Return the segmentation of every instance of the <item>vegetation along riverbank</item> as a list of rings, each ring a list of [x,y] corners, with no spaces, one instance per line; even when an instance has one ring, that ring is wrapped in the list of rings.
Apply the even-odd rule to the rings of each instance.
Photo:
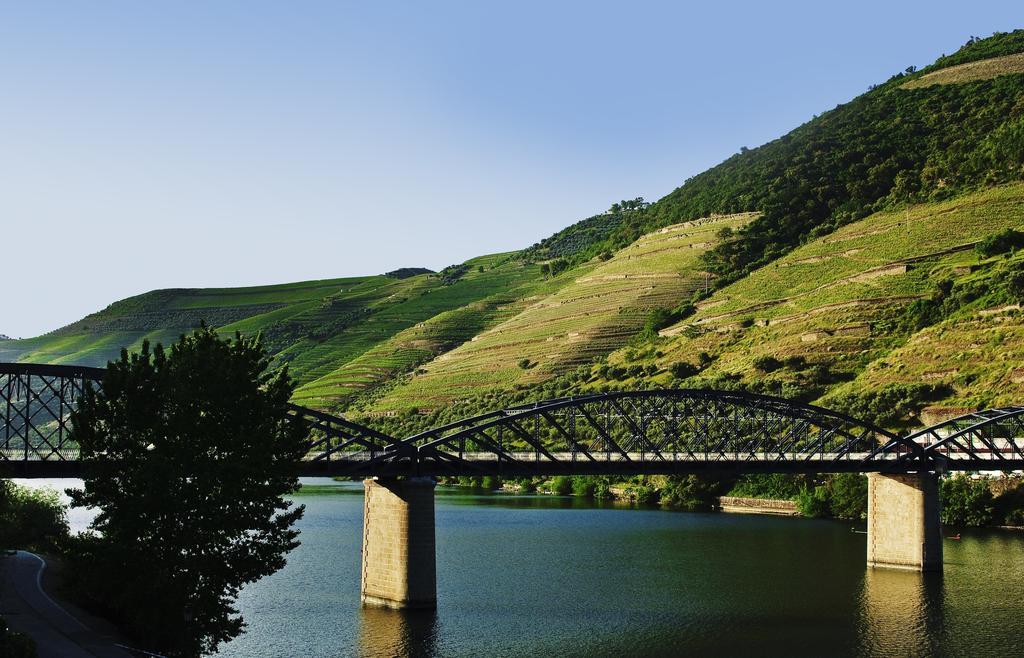
[[[495,477],[441,478],[441,484],[488,492],[535,493],[578,497],[601,501],[615,501],[679,511],[722,511],[724,498],[767,501],[763,506],[725,502],[739,512],[745,507],[752,513],[797,514],[806,517],[861,521],[867,518],[868,481],[865,475],[853,473],[812,476],[776,474],[762,475],[746,475],[732,479],[720,479],[698,476],[640,476],[624,479],[596,476],[502,479]],[[960,474],[943,478],[940,487],[943,523],[952,528],[995,526],[1024,528],[1024,476],[981,477]],[[772,503],[791,502],[793,507]]]

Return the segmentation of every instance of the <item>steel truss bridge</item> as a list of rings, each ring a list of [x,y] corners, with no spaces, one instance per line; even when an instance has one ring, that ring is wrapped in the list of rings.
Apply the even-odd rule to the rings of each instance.
[[[650,390],[597,394],[555,399],[493,411],[399,439],[338,416],[295,405],[289,406],[289,419],[308,427],[308,449],[302,468],[303,475],[381,476],[503,475],[513,476],[590,474],[594,475],[866,472],[1007,471],[1024,469],[1024,407],[1013,406],[970,413],[901,437],[868,422],[826,409],[769,396],[711,390]],[[23,477],[75,476],[81,472],[78,447],[70,438],[70,413],[87,385],[101,389],[104,369],[73,366],[0,363],[0,411],[5,425],[0,433],[0,475]]]

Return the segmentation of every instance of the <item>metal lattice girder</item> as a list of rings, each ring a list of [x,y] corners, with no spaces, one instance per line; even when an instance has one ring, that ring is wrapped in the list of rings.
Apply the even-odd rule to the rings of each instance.
[[[66,462],[78,460],[78,446],[69,440],[70,429],[69,416],[88,383],[98,388],[105,371],[101,369],[75,366],[0,363],[0,415],[4,420],[4,427],[0,437],[0,462],[27,461],[51,461]]]
[[[689,466],[694,470],[707,469],[710,464],[725,466],[759,463],[759,470],[793,470],[808,471],[830,463],[846,470],[873,469],[869,462],[893,461],[914,450],[905,441],[883,429],[836,412],[775,397],[736,392],[701,390],[654,390],[598,394],[552,400],[494,411],[436,428],[405,440],[418,450],[420,472],[448,473],[461,466],[468,472],[485,465],[505,473],[558,472],[565,462],[577,465],[568,472],[682,472]],[[494,441],[480,442],[479,437],[505,436],[499,450]],[[471,442],[477,450],[466,452],[466,442]]]
[[[1019,464],[1024,461],[1024,406],[1008,406],[969,413],[947,420],[906,436],[921,447],[928,458],[940,459],[949,465],[954,462],[963,463],[970,462],[982,470],[989,468],[1004,470],[1009,466],[1020,468]]]
[[[36,364],[0,363],[0,417],[5,421],[0,435],[0,462],[17,474],[75,474],[79,452],[77,444],[70,440],[70,414],[88,385],[100,390],[106,370],[97,368]],[[291,421],[305,424],[309,435],[306,470],[312,472],[330,471],[341,474],[348,472],[369,473],[385,464],[391,468],[406,467],[415,462],[415,449],[398,440],[340,417],[290,404],[288,414]]]
[[[334,474],[356,476],[713,473],[789,472],[793,473],[943,470],[1024,470],[1024,407],[1009,407],[969,413],[903,437],[844,414],[775,397],[740,392],[705,390],[648,390],[567,397],[500,409],[444,425],[401,440],[336,415],[289,404],[288,418],[303,425],[309,437],[303,471],[308,474]],[[0,415],[5,423],[0,438],[0,462],[26,475],[75,474],[79,448],[69,440],[69,415],[88,384],[100,387],[105,370],[70,366],[0,363]]]

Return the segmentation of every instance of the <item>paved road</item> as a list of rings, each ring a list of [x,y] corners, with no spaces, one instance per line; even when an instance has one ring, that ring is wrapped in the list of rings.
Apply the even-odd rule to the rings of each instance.
[[[131,658],[130,654],[119,648],[109,639],[91,630],[52,599],[42,588],[42,573],[46,566],[45,561],[35,554],[18,550],[14,555],[0,557],[0,575],[2,582],[0,589],[0,610],[12,630],[24,633],[36,642],[39,658]]]

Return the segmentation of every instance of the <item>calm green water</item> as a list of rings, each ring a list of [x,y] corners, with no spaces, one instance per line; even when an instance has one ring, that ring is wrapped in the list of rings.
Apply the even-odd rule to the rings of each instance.
[[[851,532],[850,524],[812,520],[594,507],[547,496],[474,495],[439,488],[437,500],[438,610],[427,615],[363,609],[358,605],[362,486],[355,484],[308,487],[298,498],[307,506],[300,546],[284,570],[244,590],[240,603],[250,630],[220,652],[225,656],[486,656],[778,655],[1007,656],[1024,654],[1024,535],[1002,532],[965,534],[962,541],[945,541],[945,575],[940,577],[865,569],[865,535]]]

